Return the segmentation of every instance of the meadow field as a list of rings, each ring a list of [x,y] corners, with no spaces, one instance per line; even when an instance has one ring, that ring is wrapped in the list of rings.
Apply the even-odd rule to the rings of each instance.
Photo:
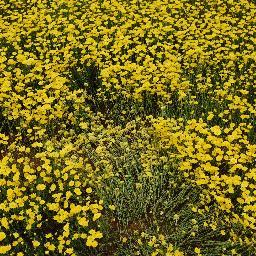
[[[256,2],[252,0],[27,0],[0,0],[0,255],[13,256],[133,256],[137,255],[146,256],[256,256],[256,251],[256,53]]]

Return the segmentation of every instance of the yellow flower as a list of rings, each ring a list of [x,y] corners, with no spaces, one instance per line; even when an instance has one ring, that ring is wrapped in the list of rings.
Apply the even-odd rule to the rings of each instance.
[[[5,246],[0,246],[0,254],[5,254],[9,251],[11,250],[11,245],[7,245]]]
[[[71,255],[73,253],[74,249],[72,248],[68,248],[68,250],[67,248],[65,252],[69,255]]]
[[[88,128],[88,124],[86,123],[80,123],[79,126],[83,129],[87,129]]]
[[[45,190],[46,186],[43,184],[38,184],[36,188],[37,188],[37,190],[41,191]]]
[[[33,241],[32,242],[34,247],[38,247],[40,244],[40,242],[35,240]]]
[[[167,252],[169,253],[173,252],[173,248],[174,249],[172,244],[169,244],[167,248]]]
[[[50,251],[54,251],[55,249],[55,245],[54,244],[50,244],[48,247],[48,248]]]
[[[6,217],[4,217],[0,220],[2,221],[0,222],[3,227],[7,229],[8,229],[9,225],[8,221]]]
[[[123,243],[126,243],[128,239],[126,238],[128,237],[123,237],[122,240]]]
[[[81,195],[82,193],[80,189],[79,188],[75,188],[74,191],[76,195]]]
[[[90,187],[86,189],[87,194],[88,193],[92,193],[92,188]]]
[[[197,247],[194,249],[195,253],[200,254],[201,251],[200,248]]]
[[[113,205],[109,205],[109,207],[112,211],[116,209],[117,208]]]
[[[80,218],[78,222],[79,224],[80,225],[86,227],[84,226],[88,226],[89,221],[84,217]]]
[[[90,233],[92,237],[97,238],[102,238],[103,236],[101,232],[97,231],[96,231],[93,229],[92,228],[89,232],[89,235]]]
[[[172,255],[175,256],[184,256],[184,253],[178,250],[175,250],[174,254]]]
[[[208,121],[212,120],[214,116],[214,114],[212,113],[210,113],[207,118]]]
[[[219,136],[221,134],[221,130],[219,126],[214,126],[209,129],[216,135]]]
[[[222,155],[218,155],[216,158],[216,161],[220,161],[224,158],[223,157]]]
[[[0,232],[0,241],[4,240],[6,238],[6,234],[4,232]]]
[[[97,247],[98,243],[99,242],[95,241],[93,236],[88,236],[87,238],[86,245],[89,247],[95,247],[93,248]]]
[[[225,235],[226,234],[225,230],[222,230],[220,231],[221,235]]]
[[[195,207],[193,207],[191,208],[193,212],[197,212],[197,208]]]

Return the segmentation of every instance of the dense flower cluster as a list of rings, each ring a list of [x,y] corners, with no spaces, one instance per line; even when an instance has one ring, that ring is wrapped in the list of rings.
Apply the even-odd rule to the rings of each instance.
[[[181,124],[175,120],[160,120],[156,119],[154,123],[155,130],[159,137],[160,141],[161,147],[168,152],[170,158],[177,158],[179,162],[177,168],[188,178],[196,184],[204,188],[202,203],[206,205],[205,210],[209,210],[207,204],[212,200],[217,202],[219,209],[226,212],[226,221],[236,224],[241,223],[247,231],[251,230],[253,235],[251,243],[255,243],[255,233],[256,225],[255,205],[256,197],[255,190],[256,182],[255,175],[256,145],[252,143],[248,140],[248,133],[251,127],[246,126],[241,123],[238,126],[232,122],[228,127],[224,128],[217,125],[209,127],[202,119],[197,120],[193,119],[189,120],[186,125]]]
[[[192,255],[254,255],[256,244],[256,132],[255,40],[256,4],[249,0],[146,0],[26,0],[0,0],[0,236],[0,255],[167,255],[171,256]]]

